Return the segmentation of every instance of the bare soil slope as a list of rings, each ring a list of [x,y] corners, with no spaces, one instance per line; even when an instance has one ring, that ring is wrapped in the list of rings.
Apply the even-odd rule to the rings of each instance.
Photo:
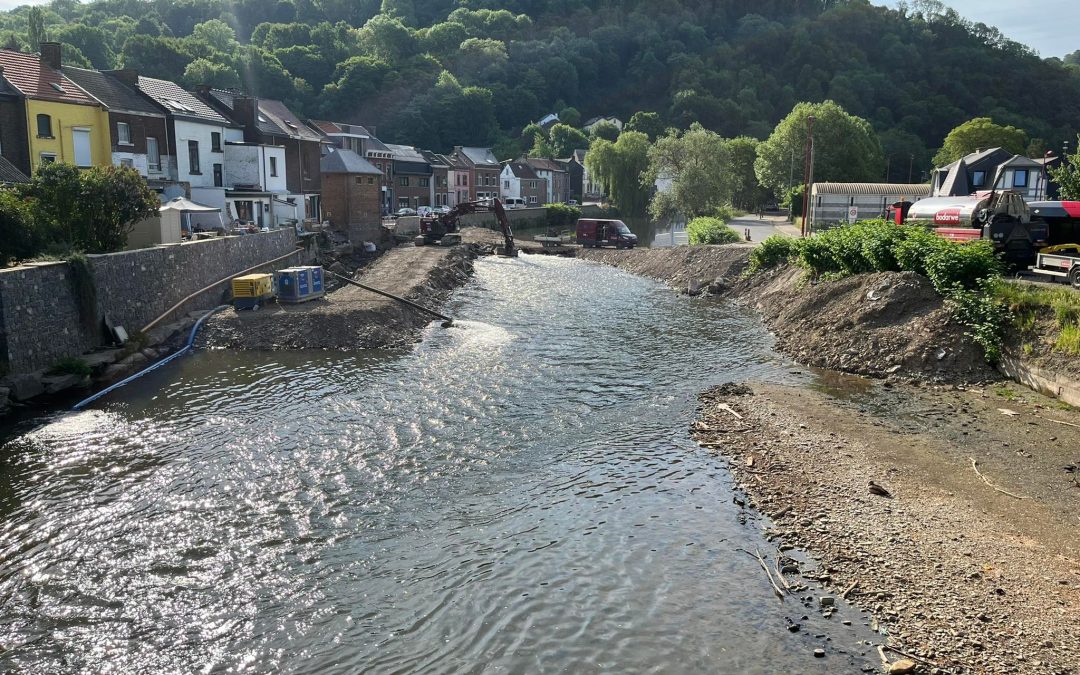
[[[329,349],[344,350],[399,347],[415,342],[421,329],[432,321],[431,317],[390,299],[353,286],[345,286],[329,294],[323,299],[300,304],[271,304],[257,311],[226,311],[214,316],[207,323],[199,339],[202,347],[262,350],[304,349]],[[375,288],[404,297],[436,310],[452,290],[467,281],[474,253],[465,245],[450,248],[406,246],[390,251],[364,270],[357,280]]]

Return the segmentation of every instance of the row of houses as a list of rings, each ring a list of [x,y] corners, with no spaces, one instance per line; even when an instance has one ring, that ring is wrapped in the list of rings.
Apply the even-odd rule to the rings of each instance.
[[[22,181],[45,162],[66,162],[77,166],[126,165],[138,171],[166,202],[180,196],[221,211],[228,223],[270,227],[306,222],[327,222],[355,241],[375,237],[383,216],[405,207],[444,206],[493,197],[520,198],[533,203],[580,200],[594,188],[584,167],[584,150],[564,160],[523,159],[515,162],[497,160],[490,148],[456,147],[448,155],[380,141],[373,130],[358,124],[300,118],[280,101],[203,86],[190,91],[171,81],[143,76],[131,69],[97,71],[63,64],[60,43],[42,43],[38,55],[0,48],[0,176],[8,182]],[[212,213],[192,215],[193,226],[218,227],[222,217]]]

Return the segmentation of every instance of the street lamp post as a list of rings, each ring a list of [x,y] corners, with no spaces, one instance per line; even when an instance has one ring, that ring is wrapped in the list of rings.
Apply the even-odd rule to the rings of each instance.
[[[814,157],[813,126],[815,118],[812,114],[808,118],[808,133],[805,147],[804,166],[804,191],[802,217],[800,232],[803,237],[809,234],[808,228],[810,197],[810,186],[812,183],[813,161]]]

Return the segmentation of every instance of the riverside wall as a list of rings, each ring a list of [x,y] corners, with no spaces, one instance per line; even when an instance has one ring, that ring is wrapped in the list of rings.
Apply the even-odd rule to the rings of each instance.
[[[30,372],[48,367],[64,357],[77,356],[101,345],[104,338],[103,324],[106,317],[132,334],[188,296],[231,275],[296,250],[297,238],[291,227],[251,235],[217,238],[110,254],[88,256],[96,292],[96,306],[93,317],[81,308],[73,271],[67,262],[29,264],[0,271],[0,370],[13,373]],[[200,297],[187,311],[219,304],[228,289],[223,287]]]

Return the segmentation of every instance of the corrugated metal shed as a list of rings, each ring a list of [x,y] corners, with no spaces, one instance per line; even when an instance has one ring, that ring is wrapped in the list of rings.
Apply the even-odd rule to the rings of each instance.
[[[929,196],[931,188],[930,184],[901,184],[879,183],[815,183],[812,187],[812,195],[822,194],[854,196],[858,195],[877,196]]]

